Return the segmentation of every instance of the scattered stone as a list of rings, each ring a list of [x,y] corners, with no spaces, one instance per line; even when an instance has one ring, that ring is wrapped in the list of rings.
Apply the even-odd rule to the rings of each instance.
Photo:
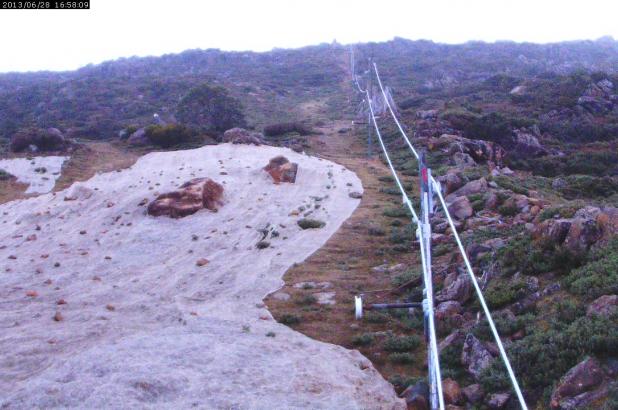
[[[456,301],[460,303],[464,303],[471,297],[472,293],[472,285],[470,279],[467,274],[460,274],[455,281],[448,286],[441,290],[436,296],[435,300],[439,303],[449,301]]]
[[[318,305],[319,304],[326,305],[335,305],[336,303],[335,299],[336,293],[337,292],[319,292],[314,294],[317,300]]]
[[[107,310],[110,311],[115,311],[115,307],[113,305],[109,304],[107,304],[106,307]]]
[[[563,378],[552,394],[550,404],[553,409],[565,408],[561,404],[567,399],[575,397],[600,385],[605,380],[605,375],[598,361],[594,358],[589,357],[584,360],[569,370]]]
[[[196,263],[197,266],[200,267],[206,266],[210,261],[207,259],[205,258],[201,258],[197,260]]]
[[[26,292],[26,296],[31,297],[36,297],[38,296],[38,292],[33,290],[31,290]]]
[[[57,322],[59,322],[63,320],[64,319],[62,315],[59,311],[56,311],[55,315],[53,316],[53,320]]]
[[[349,197],[355,199],[361,199],[363,196],[363,194],[359,192],[355,191],[349,193]]]
[[[256,244],[256,248],[259,249],[265,249],[270,247],[270,243],[269,241],[261,240]]]
[[[287,293],[283,292],[279,291],[281,292],[277,292],[272,295],[273,299],[281,301],[286,301],[290,300],[290,295]]]

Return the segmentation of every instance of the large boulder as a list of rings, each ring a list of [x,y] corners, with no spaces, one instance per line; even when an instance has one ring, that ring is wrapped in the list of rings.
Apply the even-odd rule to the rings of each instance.
[[[168,216],[172,218],[181,218],[193,214],[202,209],[207,209],[213,211],[217,211],[222,204],[223,186],[209,178],[195,178],[181,185],[178,190],[166,193],[160,195],[148,205],[148,214],[154,216]]]
[[[447,134],[443,134],[438,138],[431,138],[429,141],[429,149],[446,149],[456,162],[463,164],[474,165],[476,163],[483,163],[490,162],[498,165],[502,164],[505,152],[500,146],[492,142],[481,140],[473,140],[457,135]],[[468,158],[472,161],[468,164]]]
[[[298,164],[290,162],[286,157],[280,155],[273,158],[268,163],[263,169],[271,175],[275,184],[278,184],[282,182],[293,183],[295,182],[298,169]]]
[[[72,143],[66,139],[62,132],[56,128],[49,128],[45,129],[37,128],[27,128],[17,132],[11,137],[10,146],[11,151],[16,152],[31,151],[33,152],[44,151],[48,152],[53,151],[58,151],[63,152],[72,147]]]
[[[461,404],[463,397],[461,389],[458,383],[454,380],[450,378],[447,378],[442,381],[443,395],[446,404]]]
[[[461,359],[462,363],[473,377],[478,380],[482,371],[490,365],[492,360],[492,356],[488,349],[476,337],[471,334],[468,334],[464,342]]]
[[[594,358],[589,357],[584,360],[568,371],[554,391],[551,396],[550,404],[552,409],[560,409],[575,408],[568,405],[567,403],[586,392],[590,391],[598,387],[605,379],[605,374],[602,369],[600,363]]]
[[[264,144],[264,138],[263,134],[258,132],[252,131],[242,128],[237,127],[228,130],[224,132],[222,142],[226,143],[241,144],[248,144],[259,145]]]

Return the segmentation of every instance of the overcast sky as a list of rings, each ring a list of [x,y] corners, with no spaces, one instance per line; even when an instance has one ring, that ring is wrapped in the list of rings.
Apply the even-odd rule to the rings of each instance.
[[[389,40],[396,36],[412,39],[429,39],[437,42],[460,43],[472,40],[496,41],[503,40],[546,42],[581,39],[594,39],[608,35],[618,39],[618,0],[388,0],[367,1],[363,0],[91,0],[91,10],[44,10],[38,11],[0,10],[0,72],[14,71],[74,69],[84,65],[121,57],[157,55],[194,48],[219,48],[225,50],[269,50],[276,47],[287,48],[329,42],[335,39],[341,43]]]

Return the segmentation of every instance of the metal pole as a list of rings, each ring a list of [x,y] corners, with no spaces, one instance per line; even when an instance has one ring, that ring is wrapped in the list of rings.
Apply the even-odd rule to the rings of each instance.
[[[421,154],[419,162],[421,193],[421,219],[420,224],[421,239],[420,243],[425,261],[424,265],[425,293],[424,307],[426,336],[428,340],[428,378],[430,389],[430,402],[432,410],[444,409],[444,403],[442,390],[435,328],[433,302],[433,286],[431,264],[431,233],[430,216],[432,213],[432,196],[431,171],[427,168],[424,154]]]

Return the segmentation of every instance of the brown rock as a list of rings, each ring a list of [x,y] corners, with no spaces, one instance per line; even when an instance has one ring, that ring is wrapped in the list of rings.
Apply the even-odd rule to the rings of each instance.
[[[26,296],[31,297],[36,297],[38,296],[38,292],[33,290],[31,290],[26,292]]]
[[[472,285],[469,277],[465,274],[460,274],[454,282],[447,287],[443,289],[437,294],[435,299],[438,303],[442,302],[451,301],[456,301],[460,303],[464,303],[469,299],[472,294]]]
[[[196,265],[200,267],[207,265],[210,261],[208,259],[204,258],[201,258],[197,260]]]
[[[462,393],[459,385],[454,379],[448,378],[442,381],[443,394],[445,402],[448,404],[460,404],[462,400]]]
[[[453,199],[460,196],[465,196],[482,193],[486,192],[488,187],[487,181],[483,178],[479,178],[481,179],[474,180],[466,184],[452,193],[451,196]],[[447,200],[451,200],[448,197]]]
[[[154,216],[160,216],[164,215],[174,218],[179,218],[190,215],[204,208],[215,212],[222,204],[223,187],[219,184],[209,178],[195,178],[181,185],[179,190],[166,193],[160,195],[148,205],[148,214]]]
[[[572,368],[568,371],[552,394],[550,404],[553,409],[557,409],[562,408],[561,403],[566,399],[572,398],[597,387],[604,381],[605,375],[599,363],[596,359],[589,357]]]
[[[473,209],[467,197],[463,196],[455,198],[448,206],[448,209],[451,215],[455,218],[459,220],[463,220],[473,215]]]
[[[282,182],[293,183],[295,182],[298,169],[298,164],[290,162],[286,157],[282,156],[278,156],[271,159],[268,164],[263,169],[271,175],[275,184],[278,184]]]
[[[404,398],[409,409],[420,410],[427,410],[429,407],[429,388],[426,382],[421,380],[405,389],[401,394],[400,397]]]
[[[63,320],[63,318],[62,314],[58,311],[57,310],[54,316],[53,315],[53,320],[59,322]]]

